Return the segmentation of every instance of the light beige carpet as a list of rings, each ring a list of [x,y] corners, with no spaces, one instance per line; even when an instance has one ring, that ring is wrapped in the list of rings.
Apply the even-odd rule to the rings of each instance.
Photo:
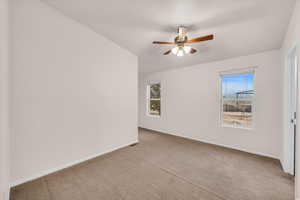
[[[132,147],[127,147],[72,167],[24,184],[18,186],[12,189],[11,200],[293,200],[294,186],[293,179],[282,171],[278,160],[268,158],[207,144],[145,130],[140,128],[139,133],[140,144]]]

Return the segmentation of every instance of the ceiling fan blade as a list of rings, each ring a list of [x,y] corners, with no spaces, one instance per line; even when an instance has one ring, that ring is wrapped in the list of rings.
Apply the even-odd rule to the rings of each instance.
[[[171,50],[168,50],[168,51],[163,54],[166,55],[167,55],[171,53]]]
[[[186,43],[195,43],[209,40],[213,40],[214,39],[214,35],[209,35],[205,36],[192,39],[187,41]]]
[[[175,44],[175,42],[164,42],[158,41],[154,41],[153,44]]]
[[[190,52],[192,54],[196,53],[198,51],[196,49],[192,48]]]

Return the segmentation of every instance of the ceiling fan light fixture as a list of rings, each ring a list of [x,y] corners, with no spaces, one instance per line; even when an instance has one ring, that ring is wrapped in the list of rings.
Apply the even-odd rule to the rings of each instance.
[[[155,44],[174,45],[176,45],[172,48],[162,54],[164,55],[168,55],[171,53],[179,57],[181,57],[185,55],[186,54],[194,54],[198,51],[194,48],[193,48],[188,44],[194,43],[204,42],[205,41],[212,40],[214,39],[214,35],[212,34],[192,39],[188,39],[188,38],[186,34],[186,27],[183,26],[179,26],[178,29],[178,36],[176,36],[173,42],[154,41],[151,43]],[[186,46],[187,43],[188,45]]]

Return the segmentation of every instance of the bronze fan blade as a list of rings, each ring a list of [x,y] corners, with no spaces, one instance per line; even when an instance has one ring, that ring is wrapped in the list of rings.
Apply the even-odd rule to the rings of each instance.
[[[198,51],[196,49],[192,48],[190,52],[192,54],[196,53]]]
[[[166,55],[167,55],[171,53],[171,50],[168,50],[168,51],[163,54]]]
[[[192,39],[187,41],[186,43],[195,43],[209,40],[213,40],[214,39],[214,35],[209,35],[205,36]]]
[[[175,42],[164,42],[158,41],[154,41],[153,44],[175,44]]]

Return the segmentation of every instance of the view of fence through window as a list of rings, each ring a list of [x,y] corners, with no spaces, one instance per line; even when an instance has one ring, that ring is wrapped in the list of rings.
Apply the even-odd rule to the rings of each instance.
[[[149,97],[148,104],[149,114],[152,115],[160,116],[161,112],[161,87],[160,83],[156,83],[154,84],[150,84],[149,87]]]
[[[222,84],[222,125],[227,126],[245,128],[252,128],[253,122],[253,108],[254,86],[253,87],[254,79],[254,73],[244,73],[246,74],[229,75],[225,75],[221,76]]]

